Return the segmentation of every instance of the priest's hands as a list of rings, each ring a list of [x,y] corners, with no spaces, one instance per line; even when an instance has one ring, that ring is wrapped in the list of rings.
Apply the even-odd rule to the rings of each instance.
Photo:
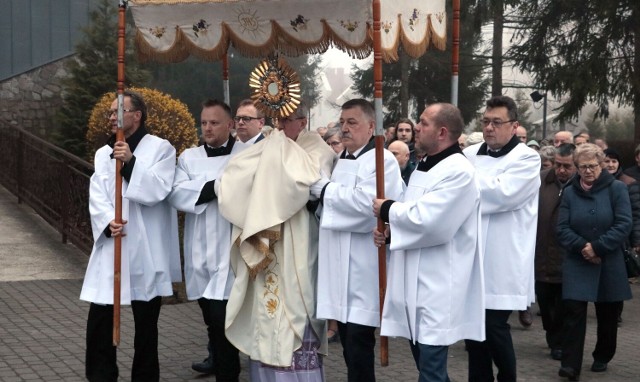
[[[114,144],[113,155],[114,159],[118,159],[125,163],[128,163],[131,159],[133,155],[127,143],[123,141],[119,141]]]
[[[114,219],[109,223],[109,227],[111,232],[111,237],[115,237],[119,236],[123,237],[127,235],[124,231],[124,227],[127,223],[127,221],[123,220],[122,224],[116,223]]]
[[[324,188],[330,181],[327,176],[322,170],[320,173],[321,177],[322,178],[315,183],[310,186],[310,191],[311,195],[317,198],[321,198],[320,197]]]

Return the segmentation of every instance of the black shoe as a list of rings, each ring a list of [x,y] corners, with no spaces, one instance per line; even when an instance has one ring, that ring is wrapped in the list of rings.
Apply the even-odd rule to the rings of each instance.
[[[561,360],[562,358],[562,350],[560,349],[552,349],[550,353],[551,358],[554,360]]]
[[[338,332],[333,330],[334,329],[330,329],[329,328],[328,333],[330,332],[334,333],[330,336],[328,336],[328,343],[335,343],[339,341],[339,336]]]
[[[192,363],[192,369],[200,373],[207,374],[214,374],[215,372],[215,367],[213,362],[212,357],[207,357],[204,361],[200,362],[196,362]]]
[[[591,371],[594,372],[603,372],[607,370],[607,363],[605,362],[594,361],[591,367]]]
[[[521,325],[525,328],[529,328],[532,324],[533,320],[533,318],[529,309],[527,309],[523,311],[519,311],[519,321]]]
[[[571,367],[566,366],[568,367],[561,367],[558,372],[558,376],[565,377],[569,379],[569,381],[579,381],[579,374]]]

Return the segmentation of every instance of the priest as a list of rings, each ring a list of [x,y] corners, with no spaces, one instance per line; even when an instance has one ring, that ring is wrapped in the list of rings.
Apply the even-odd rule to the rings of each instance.
[[[297,373],[306,380],[320,382],[324,377],[321,354],[326,354],[327,343],[325,322],[316,318],[317,240],[317,222],[313,210],[314,204],[309,202],[309,186],[319,179],[321,171],[330,173],[335,154],[316,132],[305,131],[307,108],[301,104],[293,115],[279,119],[279,131],[274,131],[267,137],[231,160],[219,183],[219,203],[222,214],[233,224],[231,256],[231,265],[236,275],[227,306],[226,334],[230,342],[251,358],[251,381],[267,381],[292,380]]]

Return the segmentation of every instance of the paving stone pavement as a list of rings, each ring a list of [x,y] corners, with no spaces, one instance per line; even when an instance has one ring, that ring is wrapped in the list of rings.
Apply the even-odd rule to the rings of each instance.
[[[0,381],[84,381],[85,324],[89,305],[78,298],[88,257],[72,246],[61,244],[59,235],[54,231],[28,207],[17,204],[17,199],[0,186]],[[215,381],[215,377],[198,375],[190,369],[190,363],[205,358],[207,337],[200,311],[195,302],[167,305],[162,306],[159,325],[160,335],[159,344],[161,381]],[[584,364],[580,381],[620,382],[640,380],[640,304],[635,300],[625,303],[624,320],[618,334],[618,350],[606,373],[594,373],[589,371],[595,338],[595,312],[590,305]],[[515,312],[511,317],[512,333],[517,355],[519,381],[567,381],[557,376],[559,362],[549,358],[540,318],[535,316],[533,325],[528,329],[521,328]],[[382,368],[378,362],[376,370],[378,381],[417,381],[417,372],[406,340],[392,338],[389,342],[390,366]],[[132,357],[133,322],[130,307],[123,307],[121,341],[118,354],[121,381],[129,380]],[[346,382],[346,370],[342,357],[340,344],[330,344],[329,355],[324,359],[326,380],[330,382]],[[467,381],[467,357],[462,342],[451,347],[449,353],[449,372],[452,382]],[[249,381],[246,364],[247,358],[242,357],[243,369],[240,380]],[[633,295],[640,295],[640,284],[632,284]]]

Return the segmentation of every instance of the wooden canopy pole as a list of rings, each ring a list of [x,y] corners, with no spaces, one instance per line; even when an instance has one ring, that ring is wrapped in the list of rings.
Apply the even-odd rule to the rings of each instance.
[[[117,122],[116,141],[124,141],[123,123],[124,109],[124,85],[125,77],[124,68],[125,46],[125,26],[126,0],[119,0],[118,23],[118,45],[117,68],[117,103],[118,107],[117,116]],[[121,259],[122,235],[114,236],[114,288],[113,311],[113,345],[118,347],[120,340],[120,308],[121,286]],[[115,222],[122,225],[122,182],[121,169],[123,165],[122,160],[116,159],[115,178]]]
[[[452,35],[452,72],[451,95],[451,103],[456,106],[458,105],[458,99],[459,79],[458,75],[459,71],[459,56],[460,34],[460,0],[453,0],[453,12]]]
[[[382,65],[381,30],[381,4],[380,0],[373,0],[373,33],[374,55],[374,101],[376,120],[375,139],[376,181],[376,197],[379,199],[384,199],[385,190],[384,183],[384,139],[382,105]],[[378,250],[379,284],[380,318],[382,319],[383,308],[386,291],[386,246],[379,246]],[[388,366],[388,338],[380,336],[380,360],[382,366]],[[384,222],[379,218],[377,223],[377,227],[380,232],[384,232],[385,228]]]
[[[222,61],[223,77],[223,81],[224,99],[225,103],[230,106],[230,101],[229,78],[229,73],[228,54],[226,51],[223,57]]]

